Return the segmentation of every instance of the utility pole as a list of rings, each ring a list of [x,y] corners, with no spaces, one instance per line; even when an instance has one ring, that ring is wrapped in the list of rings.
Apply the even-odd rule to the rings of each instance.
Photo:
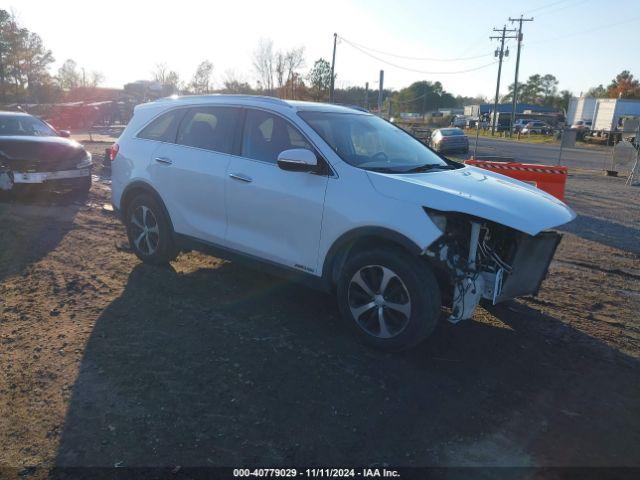
[[[330,91],[330,103],[334,103],[334,87],[335,73],[334,75],[335,69],[335,61],[337,41],[337,33],[334,33],[333,51],[331,67]]]
[[[497,111],[499,99],[499,93],[501,77],[501,73],[503,58],[504,56],[508,56],[509,51],[504,51],[505,38],[517,38],[513,36],[506,37],[506,32],[514,32],[517,30],[513,29],[507,30],[505,25],[502,30],[494,28],[493,32],[501,32],[501,36],[490,36],[489,39],[500,39],[500,50],[496,50],[496,54],[499,58],[499,65],[498,69],[496,91],[493,111],[492,126],[491,132],[492,136],[495,134],[497,115]],[[480,112],[478,112],[478,125],[480,122]]]
[[[423,123],[426,123],[426,111],[427,95],[428,85],[426,81],[423,81],[424,86],[423,95]]]
[[[382,108],[383,92],[384,74],[384,70],[380,70],[379,83],[378,104],[378,115],[382,117]]]
[[[515,76],[513,96],[512,111],[510,122],[510,136],[513,135],[514,124],[517,104],[518,82],[519,64],[520,60],[521,48],[521,44],[523,36],[522,33],[522,26],[523,22],[529,22],[534,20],[533,17],[526,19],[521,14],[520,18],[513,18],[509,17],[509,21],[513,23],[518,21],[519,23],[517,38],[518,43],[517,48],[517,52],[515,72]]]
[[[364,108],[367,110],[369,110],[369,96],[368,98],[369,92],[369,82],[366,82],[365,87],[364,104]]]

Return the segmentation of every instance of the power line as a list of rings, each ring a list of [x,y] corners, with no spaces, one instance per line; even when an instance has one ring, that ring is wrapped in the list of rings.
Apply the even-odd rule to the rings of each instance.
[[[563,3],[570,0],[559,0],[541,6],[528,11],[525,13],[528,15],[534,12],[535,12]]]
[[[609,24],[603,25],[580,31],[574,32],[567,34],[531,43],[527,45],[535,45],[554,41],[588,33],[609,28],[636,21],[640,19],[640,15],[626,20]]]
[[[469,60],[486,57],[491,55],[491,53],[466,57],[450,58],[421,57],[407,56],[384,51],[375,49],[349,40],[343,37],[339,38],[350,44],[358,47],[365,50],[392,57],[410,60],[424,61],[448,62]]]
[[[483,49],[487,45],[483,45],[479,42],[486,39],[485,35],[487,34],[483,33],[480,37],[478,37],[472,41],[468,42],[468,46],[458,55],[462,56],[468,54],[468,53],[473,51],[474,52],[479,50],[478,46],[482,46]]]
[[[537,17],[552,14],[562,10],[564,10],[568,8],[577,7],[577,6],[587,2],[591,0],[580,0],[566,5],[564,5],[556,9],[551,9],[553,10],[543,12],[537,15]]]
[[[458,74],[471,72],[486,68],[497,63],[496,61],[476,67],[472,68],[455,71],[443,71],[437,72],[414,69],[396,64],[383,59],[370,53],[355,45],[351,42],[341,37],[344,41],[355,49],[368,56],[378,61],[388,65],[399,69],[416,73],[432,75]]]

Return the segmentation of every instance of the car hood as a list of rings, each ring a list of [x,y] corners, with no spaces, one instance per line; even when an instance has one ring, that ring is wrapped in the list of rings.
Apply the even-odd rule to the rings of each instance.
[[[541,231],[564,224],[575,218],[575,213],[564,203],[545,192],[523,182],[492,172],[470,166],[454,170],[446,170],[415,174],[387,174],[372,172],[366,172],[374,188],[383,195],[437,210],[464,213],[489,220],[515,229],[534,236]]]
[[[87,156],[83,146],[76,141],[61,137],[8,136],[0,136],[0,162],[17,171],[45,171],[68,168],[75,168],[76,163]]]

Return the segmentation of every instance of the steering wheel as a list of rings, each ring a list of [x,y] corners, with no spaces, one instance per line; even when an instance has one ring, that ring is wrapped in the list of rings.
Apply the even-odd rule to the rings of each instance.
[[[372,162],[374,160],[380,160],[385,162],[388,161],[388,156],[385,152],[381,151],[373,155],[371,158]]]

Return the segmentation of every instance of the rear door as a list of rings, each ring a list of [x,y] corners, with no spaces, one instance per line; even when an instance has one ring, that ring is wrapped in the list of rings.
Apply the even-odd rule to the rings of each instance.
[[[306,148],[317,153],[310,143],[293,124],[276,113],[247,108],[240,157],[233,157],[229,163],[226,193],[228,222],[227,245],[233,249],[287,266],[312,273],[317,271],[317,261],[325,193],[328,180],[327,174],[284,171],[277,166],[277,157],[280,152],[293,148]]]
[[[155,180],[160,187],[176,232],[212,243],[223,245],[226,231],[225,188],[226,172],[230,161],[234,143],[238,139],[241,114],[241,110],[235,107],[219,106],[197,106],[189,109],[181,120],[174,144],[165,143],[154,152],[153,166]]]

